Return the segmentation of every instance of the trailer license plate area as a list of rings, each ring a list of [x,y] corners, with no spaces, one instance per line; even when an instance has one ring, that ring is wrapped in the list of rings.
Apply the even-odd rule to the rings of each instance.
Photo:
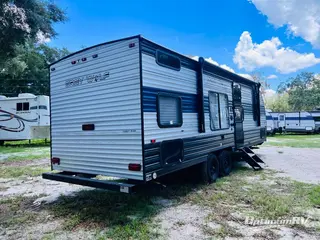
[[[120,192],[129,193],[129,188],[125,186],[120,186]]]

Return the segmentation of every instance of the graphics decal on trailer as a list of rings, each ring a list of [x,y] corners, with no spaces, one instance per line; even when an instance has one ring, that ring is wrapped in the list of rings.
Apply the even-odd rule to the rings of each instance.
[[[33,119],[26,119],[21,117],[17,115],[4,110],[1,110],[0,108],[0,130],[2,130],[12,132],[20,132],[24,131],[25,127],[25,123],[23,122],[37,122],[37,118]],[[19,126],[14,127],[10,127],[3,125],[2,126],[2,122],[8,122],[10,121],[16,121],[18,125]]]

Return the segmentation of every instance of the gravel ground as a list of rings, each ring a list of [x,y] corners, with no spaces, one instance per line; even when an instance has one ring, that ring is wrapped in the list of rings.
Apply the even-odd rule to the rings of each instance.
[[[276,170],[282,172],[278,174],[281,176],[290,177],[295,180],[305,182],[307,183],[320,184],[320,148],[317,149],[313,148],[301,148],[279,147],[262,147],[259,149],[255,149],[254,152],[258,154],[266,162],[267,168]]]
[[[266,168],[272,169],[280,171],[279,176],[290,177],[295,180],[316,184],[320,184],[320,149],[316,149],[279,147],[262,147],[254,150],[266,163]],[[167,199],[160,199],[159,205],[165,205],[159,214],[155,217],[155,222],[159,223],[161,235],[166,239],[204,239],[203,227],[209,224],[212,229],[219,227],[219,224],[206,222],[205,217],[211,211],[200,206],[185,204],[179,205],[171,204],[171,201]],[[34,201],[34,205],[40,206],[41,204],[54,202],[61,195],[71,195],[82,189],[87,189],[86,187],[45,180],[40,177],[27,178],[23,179],[4,179],[0,177],[0,199],[22,196],[28,197],[33,196],[42,196]],[[20,226],[16,228],[6,230],[0,227],[0,239],[42,239],[43,235],[48,232],[55,232],[54,239],[93,239],[94,233],[87,230],[78,229],[70,232],[62,230],[63,221],[59,220],[53,220],[50,222],[45,222],[25,227]],[[319,239],[318,236],[311,235],[302,231],[297,231],[290,228],[282,227],[273,230],[273,233],[264,227],[249,227],[239,224],[230,220],[229,224],[237,228],[245,237],[245,239],[256,239],[258,235],[260,239]],[[38,163],[42,166],[46,162],[42,160]],[[26,163],[29,164],[35,164],[34,160]]]

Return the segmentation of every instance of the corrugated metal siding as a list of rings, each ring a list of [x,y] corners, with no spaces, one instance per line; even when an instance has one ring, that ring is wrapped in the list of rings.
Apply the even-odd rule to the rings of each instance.
[[[228,107],[232,107],[233,96],[232,95],[232,82],[230,81],[215,77],[211,75],[204,73],[203,76],[203,84],[204,98],[208,101],[208,95],[209,91],[210,91],[227,94],[228,96]],[[210,120],[209,107],[207,107],[208,109],[205,113],[205,129],[207,134],[211,134],[216,135],[233,133],[234,129],[231,125],[232,123],[230,122],[230,127],[227,129],[218,130],[214,131],[211,131],[210,124]],[[233,117],[233,112],[229,110],[229,115]]]
[[[183,139],[184,145],[184,157],[182,165],[202,161],[207,158],[208,153],[225,148],[234,146],[234,142],[233,127],[225,130],[211,131],[208,109],[208,91],[210,90],[228,94],[229,106],[232,106],[232,95],[231,82],[204,75],[204,95],[206,123],[206,133],[199,133],[197,106],[197,75],[195,71],[181,66],[181,71],[176,71],[165,67],[159,66],[156,62],[154,57],[143,53],[142,56],[143,78],[144,133],[144,141],[145,165],[146,175],[156,171],[159,176],[166,171],[166,166],[163,166],[160,160],[160,144],[162,141],[176,139]],[[173,92],[182,98],[183,118],[183,124],[181,127],[169,128],[159,128],[157,123],[156,102],[156,96],[157,92],[163,91],[168,93]],[[156,144],[151,144],[151,139],[156,139]]]
[[[128,171],[128,163],[137,163],[142,164],[141,119],[140,96],[139,44],[137,39],[121,41],[96,47],[80,53],[63,60],[52,66],[56,70],[51,72],[51,106],[52,128],[52,156],[61,158],[60,166],[54,165],[54,169],[66,171],[104,175],[141,180],[143,179],[143,172],[136,172]],[[88,82],[87,79],[94,79],[93,75],[104,75],[107,71],[110,75],[103,80]],[[66,87],[66,81],[82,79],[82,85]],[[95,124],[95,131],[82,131],[82,125],[89,123]],[[79,63],[72,65],[71,61],[80,59]],[[135,47],[129,49],[129,43],[135,43]],[[98,58],[92,58],[92,54],[98,54]],[[84,63],[80,60],[84,57],[88,59]]]
[[[180,93],[178,92],[197,95],[197,80],[195,71],[182,67],[180,71],[176,71],[165,67],[159,66],[156,62],[154,57],[142,53],[142,61],[143,87],[156,88],[165,91],[174,91],[178,94]],[[183,112],[183,124],[181,127],[171,128],[159,128],[157,121],[157,113],[155,112],[155,96],[152,96],[153,101],[150,101],[148,92],[145,92],[144,101],[148,102],[150,106],[144,109],[144,140],[145,144],[150,143],[151,139],[155,139],[158,141],[180,138],[189,137],[198,135],[198,122],[197,113],[187,112]],[[147,112],[149,108],[154,110],[153,112]]]
[[[243,109],[244,107],[244,119],[243,123],[244,137],[244,145],[246,146],[250,146],[254,143],[261,141],[260,132],[260,126],[257,126],[257,121],[254,121],[253,117],[252,92],[252,88],[249,86],[242,84],[241,85],[241,94],[242,100],[241,98]]]

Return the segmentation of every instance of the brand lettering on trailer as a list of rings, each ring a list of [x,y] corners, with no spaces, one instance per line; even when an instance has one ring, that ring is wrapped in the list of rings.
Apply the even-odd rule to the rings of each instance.
[[[65,83],[65,85],[68,89],[68,87],[73,87],[81,85],[90,84],[90,83],[99,82],[104,80],[108,78],[110,74],[108,73],[110,72],[104,72],[102,73],[90,74],[86,76],[76,78],[69,80],[68,79]]]

